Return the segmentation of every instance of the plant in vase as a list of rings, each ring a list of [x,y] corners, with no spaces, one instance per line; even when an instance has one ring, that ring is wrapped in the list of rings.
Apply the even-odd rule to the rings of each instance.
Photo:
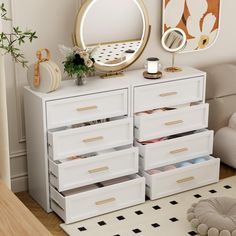
[[[64,70],[70,77],[75,78],[75,81],[77,85],[82,85],[86,84],[86,77],[88,73],[94,71],[94,65],[95,61],[92,56],[95,50],[91,50],[87,49],[83,50],[78,47],[74,47],[73,49],[68,48],[64,46],[60,46],[60,49],[62,53],[66,56],[66,60],[64,62],[63,60]]]

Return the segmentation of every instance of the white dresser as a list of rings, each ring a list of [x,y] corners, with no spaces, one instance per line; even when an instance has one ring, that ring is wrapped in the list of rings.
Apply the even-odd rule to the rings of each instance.
[[[89,79],[87,86],[77,87],[72,80],[64,82],[61,89],[49,94],[38,93],[26,88],[24,94],[28,160],[29,178],[29,192],[47,212],[55,211],[66,223],[70,223],[141,203],[145,201],[145,179],[137,175],[138,169],[138,148],[133,147],[133,119],[130,115],[130,90],[128,84],[122,82],[117,79],[101,80],[97,78]]]
[[[140,174],[146,178],[146,194],[151,200],[163,197],[219,181],[219,174],[220,160],[215,158],[211,157],[213,146],[213,131],[207,130],[208,124],[208,115],[209,105],[205,103],[206,73],[192,68],[185,67],[182,72],[174,73],[164,73],[162,79],[158,80],[147,80],[142,77],[142,70],[130,72],[128,78],[124,80],[130,84],[131,88],[133,109],[134,125],[135,146],[139,147],[140,167]]]
[[[183,72],[165,74],[161,80],[147,80],[142,77],[142,70],[126,72],[122,77],[108,79],[90,78],[87,85],[80,87],[74,85],[73,81],[64,81],[60,90],[49,94],[44,94],[35,92],[26,87],[24,95],[29,178],[29,192],[47,212],[55,211],[67,224],[144,202],[145,198],[145,179],[146,181],[146,194],[152,199],[165,196],[218,181],[219,177],[219,160],[209,156],[212,152],[213,132],[206,130],[208,119],[208,106],[205,102],[205,73],[191,68],[185,68]],[[204,161],[198,158],[203,157]]]

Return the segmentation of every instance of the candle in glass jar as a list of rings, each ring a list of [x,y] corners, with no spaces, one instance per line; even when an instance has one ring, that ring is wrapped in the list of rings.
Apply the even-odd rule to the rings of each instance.
[[[154,57],[149,57],[151,58],[147,58],[147,72],[151,74],[155,74],[159,71],[159,67],[160,63],[159,64],[159,59]]]

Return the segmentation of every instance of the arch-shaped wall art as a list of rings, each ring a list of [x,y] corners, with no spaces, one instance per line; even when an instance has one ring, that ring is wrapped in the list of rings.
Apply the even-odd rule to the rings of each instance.
[[[169,28],[174,28],[176,27],[182,29],[186,33],[187,39],[186,47],[181,52],[186,52],[203,50],[208,48],[214,44],[218,36],[220,27],[220,18],[221,0],[163,0],[163,22],[162,29],[164,34]]]

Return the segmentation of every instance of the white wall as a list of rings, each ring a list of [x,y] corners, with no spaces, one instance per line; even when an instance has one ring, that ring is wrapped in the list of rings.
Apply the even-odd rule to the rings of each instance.
[[[27,26],[36,30],[40,38],[25,49],[25,54],[30,61],[35,61],[34,56],[36,49],[43,47],[47,47],[52,51],[54,61],[61,64],[62,58],[58,51],[58,44],[71,45],[71,34],[74,27],[74,20],[76,16],[76,10],[80,0],[42,0],[38,1],[34,0],[4,0],[2,1],[8,3],[12,2],[13,12],[13,24],[18,25]],[[26,189],[27,172],[24,137],[23,106],[21,97],[22,87],[26,82],[26,78],[25,71],[18,66],[15,66],[8,57],[6,70],[7,76],[8,110],[9,116],[10,146],[11,158],[12,182],[13,188],[18,191]],[[229,62],[236,62],[236,48],[234,45],[236,41],[235,23],[236,17],[235,13],[236,5],[236,0],[222,0],[222,9],[221,28],[219,38],[215,45],[208,50],[196,53],[182,54],[177,56],[177,63],[180,64],[194,66],[198,68],[202,68],[208,65]],[[130,69],[142,68],[146,57],[155,56],[160,58],[163,64],[168,64],[171,60],[171,55],[162,49],[160,41],[161,35],[161,0],[145,0],[146,5],[149,12],[150,22],[152,29],[150,40],[146,49],[141,57]]]

